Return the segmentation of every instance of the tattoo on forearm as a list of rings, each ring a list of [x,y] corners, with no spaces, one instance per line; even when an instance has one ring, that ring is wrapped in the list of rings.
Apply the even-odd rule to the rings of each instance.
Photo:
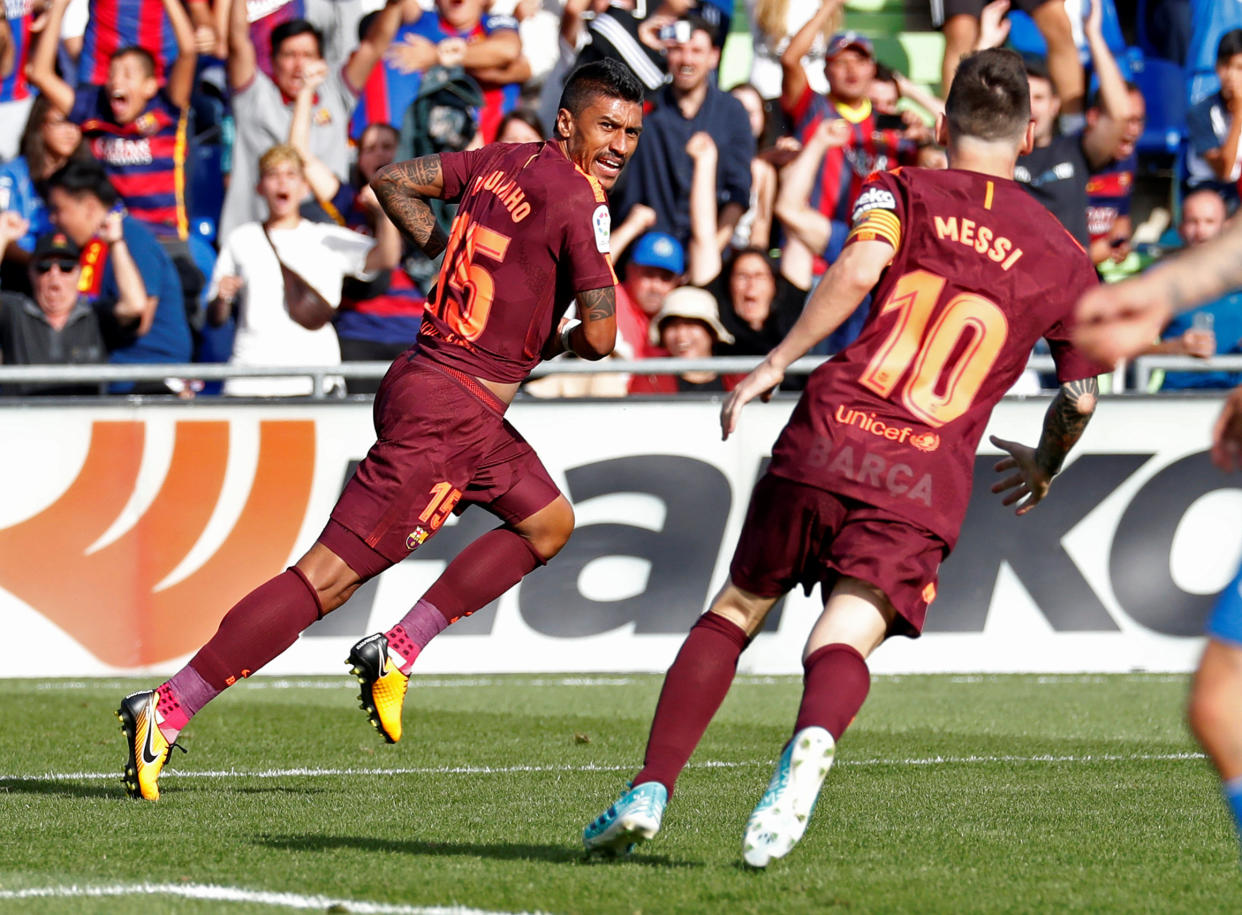
[[[1098,380],[1094,377],[1063,384],[1045,415],[1044,428],[1037,451],[1037,461],[1051,476],[1059,472],[1066,456],[1081,436],[1094,410],[1098,397]]]
[[[590,322],[606,319],[615,315],[615,288],[610,286],[579,293],[578,298],[578,306],[584,321]]]
[[[439,157],[433,155],[394,164],[384,169],[381,177],[373,185],[377,197],[385,212],[399,230],[413,241],[430,257],[437,257],[447,245],[447,238],[440,228],[428,203],[428,189],[442,185],[442,175]]]

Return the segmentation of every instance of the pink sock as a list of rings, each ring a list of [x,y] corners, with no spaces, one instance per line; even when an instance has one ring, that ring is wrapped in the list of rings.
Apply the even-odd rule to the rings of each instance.
[[[448,621],[438,608],[424,599],[419,600],[403,619],[385,633],[390,648],[400,659],[399,669],[408,676],[418,655],[430,640],[448,625]]]

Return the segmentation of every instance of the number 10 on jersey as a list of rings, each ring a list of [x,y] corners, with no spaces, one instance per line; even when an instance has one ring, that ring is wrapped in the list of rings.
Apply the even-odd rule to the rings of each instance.
[[[902,275],[881,307],[880,316],[894,316],[893,327],[859,379],[862,384],[880,396],[890,399],[904,378],[899,394],[901,403],[919,419],[938,428],[967,412],[1003,349],[1008,333],[1008,321],[997,304],[979,294],[964,292],[951,297],[933,321],[933,316],[947,279],[927,270],[914,270]]]

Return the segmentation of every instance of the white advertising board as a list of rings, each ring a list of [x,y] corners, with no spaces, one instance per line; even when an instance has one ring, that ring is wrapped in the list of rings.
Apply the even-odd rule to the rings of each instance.
[[[233,601],[299,557],[314,542],[349,472],[373,440],[369,404],[202,404],[193,406],[9,407],[0,413],[0,616],[6,624],[0,671],[11,676],[74,676],[172,672],[204,642]],[[891,639],[871,659],[875,672],[1182,671],[1193,669],[1212,596],[1228,583],[1242,557],[1242,476],[1228,477],[1211,468],[1205,452],[1219,398],[1106,399],[1044,505],[1018,519],[988,493],[996,451],[985,445],[979,453],[974,497],[957,550],[942,569],[941,587],[922,639]],[[792,401],[747,407],[740,435],[722,444],[713,401],[519,402],[508,413],[575,505],[578,528],[563,553],[490,606],[444,631],[419,659],[422,673],[662,671],[724,577],[750,492]],[[462,546],[497,522],[477,507],[450,521],[406,560],[363,587],[348,605],[315,625],[265,673],[342,673],[347,648],[363,634],[389,627],[418,598]],[[820,602],[797,591],[779,606],[740,662],[743,672],[800,673],[800,649]],[[994,413],[988,432],[1035,443],[1048,400],[1005,400]]]

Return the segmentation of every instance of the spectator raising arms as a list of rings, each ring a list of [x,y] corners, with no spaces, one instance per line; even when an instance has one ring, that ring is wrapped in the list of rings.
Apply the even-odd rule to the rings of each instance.
[[[814,253],[821,256],[816,272],[837,259],[848,233],[853,205],[868,175],[898,165],[914,165],[918,150],[902,129],[879,129],[869,98],[875,73],[874,53],[870,40],[854,32],[839,33],[832,39],[826,53],[829,94],[825,97],[812,91],[801,62],[814,37],[840,6],[840,0],[823,0],[819,10],[794,36],[781,58],[783,76],[781,105],[795,122],[797,139],[805,145],[823,120],[840,120],[838,139],[824,154],[822,166],[808,191],[808,205],[829,219],[829,234],[822,244],[813,248]]]
[[[37,93],[30,92],[26,70],[32,34],[32,23],[36,16],[34,0],[23,0],[18,4],[5,4],[6,20],[3,25],[4,43],[0,57],[0,161],[12,159],[19,151],[18,141],[28,120],[32,102]]]
[[[324,62],[322,35],[306,20],[291,20],[272,32],[273,77],[258,70],[254,46],[251,40],[245,2],[232,3],[229,25],[229,55],[226,63],[236,129],[231,178],[220,222],[221,237],[243,223],[262,219],[262,204],[253,191],[258,182],[258,159],[265,150],[288,141],[294,103],[304,80],[307,65]],[[357,103],[358,95],[394,36],[401,18],[401,0],[390,0],[370,24],[363,39],[342,68],[330,70],[320,90],[311,121],[309,145],[315,156],[343,182],[347,177],[348,153],[348,122]]]
[[[720,52],[715,33],[706,21],[694,16],[675,23],[681,33],[669,44],[668,55],[671,83],[656,96],[656,107],[647,119],[643,139],[613,209],[624,216],[635,203],[644,203],[656,212],[655,229],[672,235],[684,244],[691,234],[689,206],[694,160],[686,148],[691,136],[701,131],[713,136],[721,152],[715,181],[718,226],[726,242],[750,201],[750,166],[755,148],[747,114],[739,101],[716,87],[712,75],[719,63]]]
[[[225,237],[209,290],[209,321],[218,325],[236,310],[237,331],[231,363],[237,365],[336,365],[341,361],[338,339],[330,321],[340,302],[343,280],[350,274],[373,280],[375,271],[394,268],[400,255],[400,237],[390,222],[378,232],[381,242],[337,225],[305,220],[298,209],[308,190],[302,158],[293,146],[279,144],[260,158],[257,192],[270,211],[265,222],[244,224]],[[305,395],[312,393],[312,381],[306,377],[281,378],[231,378],[225,385],[225,394],[246,396]],[[375,209],[379,205],[368,189],[366,198]]]
[[[404,17],[390,48],[385,52],[382,65],[371,74],[352,122],[351,135],[357,139],[367,124],[381,122],[400,126],[411,103],[415,100],[425,72],[433,66],[459,67],[476,80],[483,91],[483,103],[476,117],[485,143],[493,139],[502,116],[517,105],[521,84],[530,74],[530,66],[522,56],[517,20],[508,15],[487,15],[484,0],[437,0],[434,11],[424,11],[414,2],[403,7]]]
[[[60,26],[69,0],[53,0],[46,24],[35,47],[30,66],[31,81],[57,110],[79,125],[92,153],[102,164],[130,215],[146,224],[156,234],[184,241],[189,231],[184,190],[186,183],[186,117],[194,82],[197,56],[192,25],[179,0],[162,0],[163,12],[172,24],[179,52],[169,69],[167,83],[162,89],[155,56],[143,46],[132,45],[116,50],[107,61],[104,85],[84,83],[76,90],[55,72]]]

